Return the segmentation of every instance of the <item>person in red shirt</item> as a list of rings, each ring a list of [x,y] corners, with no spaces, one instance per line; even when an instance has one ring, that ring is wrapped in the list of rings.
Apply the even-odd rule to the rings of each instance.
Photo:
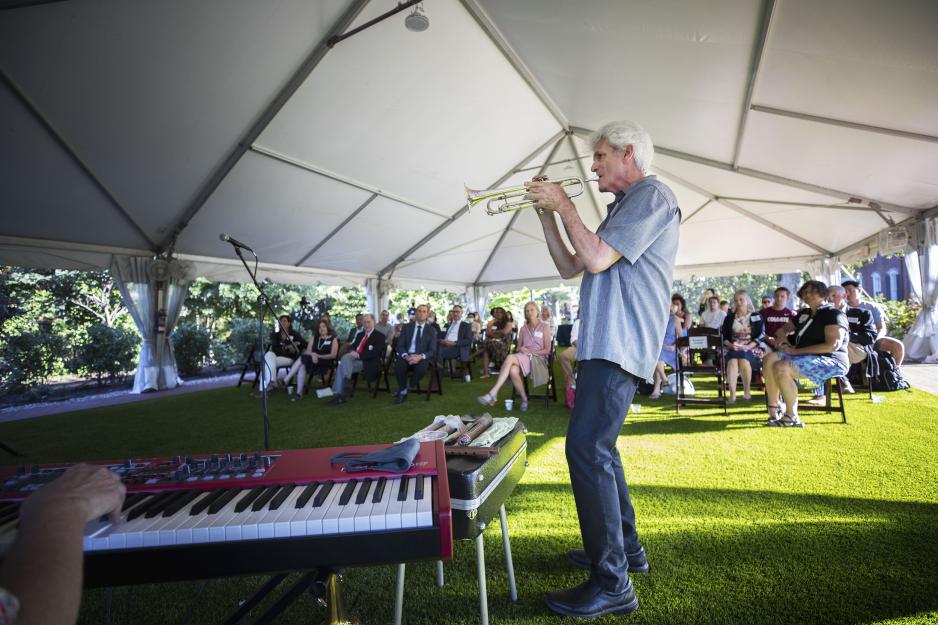
[[[780,286],[774,292],[775,299],[771,307],[762,309],[759,313],[762,317],[764,325],[765,339],[766,344],[774,351],[777,351],[778,345],[775,337],[775,333],[798,315],[795,311],[787,307],[787,304],[790,299],[790,292],[786,287]]]

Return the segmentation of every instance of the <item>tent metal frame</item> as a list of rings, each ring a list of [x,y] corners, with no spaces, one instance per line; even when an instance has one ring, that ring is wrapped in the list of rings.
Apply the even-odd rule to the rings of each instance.
[[[760,67],[765,57],[766,45],[770,32],[776,4],[775,0],[766,0],[764,3],[761,24],[761,30],[754,46],[749,78],[743,106],[741,113],[733,155],[732,166],[737,168],[745,135],[749,112],[751,108]]]
[[[938,143],[938,136],[867,124],[788,110],[761,105],[753,105],[749,108],[753,111],[828,125],[901,138],[934,143]]]

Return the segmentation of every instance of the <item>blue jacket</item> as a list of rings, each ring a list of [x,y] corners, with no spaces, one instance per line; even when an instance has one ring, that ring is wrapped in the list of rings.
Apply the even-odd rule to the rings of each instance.
[[[437,345],[437,332],[429,322],[426,322],[417,345],[414,353],[423,354],[428,361],[433,362],[436,353]],[[416,329],[416,322],[410,322],[403,327],[396,345],[396,351],[401,356],[407,355]]]
[[[751,334],[750,338],[764,348],[764,324],[762,316],[757,312],[752,312],[749,316],[751,328]],[[724,320],[721,332],[721,336],[724,341],[733,342],[733,322],[735,318],[735,313],[730,312]]]

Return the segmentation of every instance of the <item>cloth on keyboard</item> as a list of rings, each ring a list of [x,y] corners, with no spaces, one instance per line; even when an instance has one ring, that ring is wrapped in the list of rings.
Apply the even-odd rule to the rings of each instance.
[[[420,444],[418,440],[411,438],[384,449],[366,453],[354,452],[341,453],[332,457],[330,462],[335,465],[343,465],[345,471],[350,472],[377,471],[403,473],[409,470],[419,450]]]
[[[518,422],[518,418],[511,417],[509,418],[494,418],[492,424],[483,434],[471,442],[468,446],[483,447],[491,447],[513,429]]]

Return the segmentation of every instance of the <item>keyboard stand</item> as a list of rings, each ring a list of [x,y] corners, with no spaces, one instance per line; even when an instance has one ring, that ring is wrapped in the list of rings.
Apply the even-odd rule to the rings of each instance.
[[[477,578],[479,590],[480,620],[481,625],[489,625],[488,613],[485,558],[484,547],[484,524],[474,540],[476,547]],[[500,520],[502,532],[502,539],[509,585],[509,594],[512,602],[517,602],[517,594],[506,512],[503,503],[499,509]],[[395,602],[394,625],[402,625],[403,598],[404,590],[405,570],[406,564],[400,563],[398,569]],[[437,561],[436,574],[436,587],[442,587],[444,583],[443,565],[442,561]]]
[[[347,617],[339,583],[341,576],[331,570],[325,569],[318,572],[307,572],[270,607],[253,621],[253,625],[265,625],[272,622],[308,590],[322,607],[329,607],[329,618],[324,625],[346,625],[358,622]],[[279,574],[270,577],[266,583],[253,594],[251,598],[243,602],[235,612],[225,621],[223,625],[236,625],[243,622],[248,613],[276,589],[286,578],[287,574]]]

